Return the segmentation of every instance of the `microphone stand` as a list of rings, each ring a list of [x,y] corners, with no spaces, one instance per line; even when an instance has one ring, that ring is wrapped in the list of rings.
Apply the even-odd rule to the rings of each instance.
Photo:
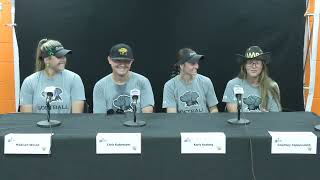
[[[228,123],[236,125],[245,125],[250,123],[250,121],[248,119],[240,118],[240,113],[242,106],[242,100],[241,98],[237,98],[237,118],[233,118],[228,120]]]
[[[133,104],[132,102],[133,108],[133,112],[134,116],[133,121],[131,120],[129,120],[123,123],[125,126],[132,127],[141,127],[146,125],[146,122],[141,120],[139,121],[137,121],[136,116],[137,107],[136,106],[136,102],[134,102]]]
[[[133,120],[136,124],[136,106],[135,104],[133,108],[134,112],[134,120]]]
[[[52,101],[52,95],[51,95],[48,93],[46,100],[47,116],[47,120],[45,120],[37,122],[37,126],[41,127],[42,128],[47,128],[56,127],[61,125],[61,122],[56,120],[50,120],[51,115],[50,110],[51,112],[51,104],[50,104]]]

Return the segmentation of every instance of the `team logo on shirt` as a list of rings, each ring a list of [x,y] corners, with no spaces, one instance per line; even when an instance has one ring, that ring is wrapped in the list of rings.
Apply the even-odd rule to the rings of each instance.
[[[260,111],[261,98],[257,96],[253,96],[251,95],[246,98],[243,98],[243,103],[247,105],[248,106],[248,110],[251,111]]]
[[[121,95],[119,96],[115,99],[113,101],[113,106],[117,108],[117,109],[121,109],[125,112],[133,112],[133,109],[131,105],[131,100],[130,96],[126,95]]]
[[[186,92],[181,96],[180,97],[180,101],[184,102],[186,107],[188,107],[200,104],[198,102],[198,98],[200,97],[198,93],[193,91],[194,92],[188,91]]]
[[[52,102],[57,101],[61,101],[62,102],[63,101],[61,97],[62,91],[62,89],[61,88],[55,87],[53,92],[52,101]],[[42,94],[43,97],[46,97],[47,95],[45,91],[43,91]]]

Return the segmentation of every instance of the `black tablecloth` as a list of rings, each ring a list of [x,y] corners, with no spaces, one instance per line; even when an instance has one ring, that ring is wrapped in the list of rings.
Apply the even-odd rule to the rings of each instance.
[[[146,127],[132,128],[123,126],[122,122],[133,118],[132,114],[107,116],[103,114],[67,114],[53,115],[52,119],[62,120],[62,126],[51,129],[54,134],[52,140],[51,155],[4,155],[4,135],[11,133],[51,133],[50,129],[36,127],[36,122],[47,119],[45,114],[14,114],[0,115],[0,180],[43,179],[47,180],[72,179],[79,180],[86,179],[90,180],[101,179],[120,180],[124,179],[143,180],[167,180],[171,179],[182,180],[208,179],[213,180],[252,180],[254,174],[257,180],[317,180],[320,163],[319,155],[297,155],[293,154],[281,155],[271,155],[271,137],[267,131],[312,131],[320,138],[320,133],[313,130],[315,124],[320,124],[320,118],[311,113],[299,112],[283,113],[247,113],[243,116],[251,121],[251,125],[243,126],[228,125],[227,120],[236,116],[236,114],[230,113],[206,114],[138,114],[137,118],[147,122]],[[138,155],[96,155],[96,133],[117,133],[133,132],[142,132],[142,153]],[[227,138],[226,154],[181,154],[180,132],[224,132]]]

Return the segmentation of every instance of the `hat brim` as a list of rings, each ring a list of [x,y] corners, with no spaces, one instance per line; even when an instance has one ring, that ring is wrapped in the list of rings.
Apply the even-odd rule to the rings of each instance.
[[[123,57],[119,57],[113,58],[111,57],[112,60],[119,61],[134,61],[134,59]]]
[[[62,49],[60,50],[54,54],[54,56],[60,58],[66,56],[68,54],[72,54],[72,51],[67,49]]]
[[[196,63],[200,61],[198,60],[204,59],[204,55],[199,55],[197,54],[190,59],[185,62],[192,63]]]
[[[191,63],[198,63],[200,59],[201,60],[204,59],[204,55],[201,55],[197,54],[195,55],[189,59],[188,60],[184,59],[179,60],[176,64],[179,65],[186,63],[186,62]]]
[[[271,54],[270,52],[266,52],[264,53],[263,53],[256,57],[252,58],[248,58],[240,54],[236,54],[237,57],[236,60],[239,64],[243,64],[244,63],[248,60],[256,59],[257,60],[261,60],[265,62],[267,64],[271,62]]]

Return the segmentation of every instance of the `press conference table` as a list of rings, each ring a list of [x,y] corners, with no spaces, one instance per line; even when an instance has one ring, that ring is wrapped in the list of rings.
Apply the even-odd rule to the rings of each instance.
[[[132,114],[107,116],[103,114],[67,114],[53,115],[52,118],[62,121],[62,126],[53,128],[51,155],[4,155],[4,135],[11,133],[51,133],[50,129],[36,127],[36,122],[47,118],[42,114],[14,114],[0,115],[0,180],[19,180],[23,179],[32,180],[42,179],[47,180],[96,180],[100,179],[121,180],[171,180],[194,180],[198,179],[211,180],[253,180],[252,167],[257,180],[315,180],[320,179],[320,160],[319,155],[298,155],[294,154],[278,155],[271,154],[271,137],[267,131],[312,131],[318,138],[318,150],[320,133],[313,130],[315,125],[320,123],[320,118],[312,113],[300,112],[284,112],[282,113],[247,113],[243,115],[252,122],[246,127],[227,124],[227,119],[234,118],[236,114],[227,113],[209,114],[164,114],[160,113],[150,114],[138,114],[137,118],[147,122],[146,127],[132,128],[123,126],[122,122],[133,118]],[[142,152],[138,155],[96,155],[96,133],[132,133],[141,131],[142,137]],[[226,136],[226,154],[181,154],[180,132],[224,132]],[[252,143],[252,148],[250,148],[249,138]]]

